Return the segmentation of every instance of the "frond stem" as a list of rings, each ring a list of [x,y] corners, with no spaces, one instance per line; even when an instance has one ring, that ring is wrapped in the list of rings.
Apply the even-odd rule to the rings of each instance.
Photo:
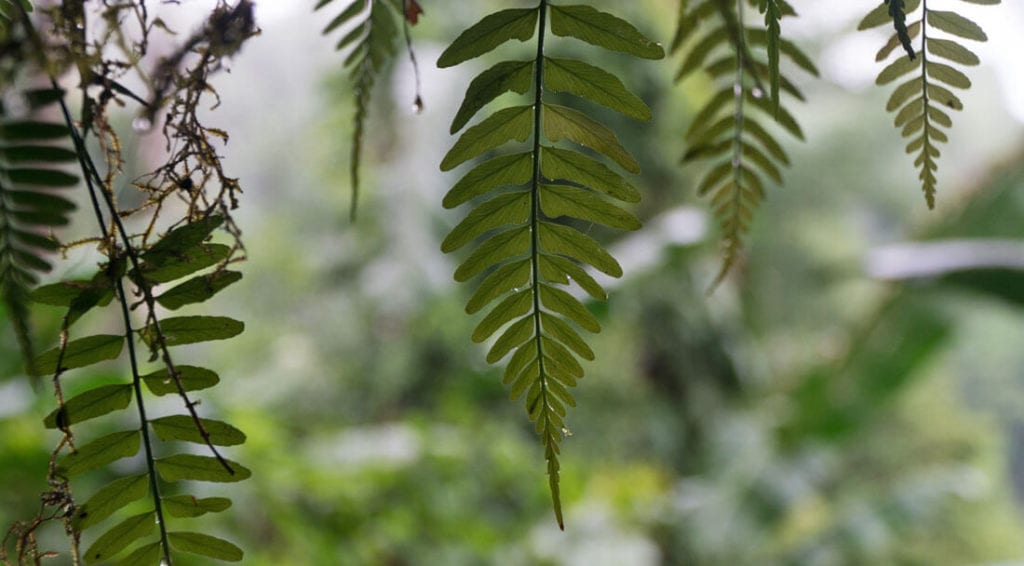
[[[540,193],[542,180],[541,161],[542,148],[541,144],[543,111],[544,53],[548,1],[540,0],[537,8],[539,12],[538,25],[538,38],[535,65],[534,117],[533,124],[533,168],[531,186],[531,211],[530,218],[531,240],[531,265],[532,271],[531,288],[533,305],[534,339],[538,362],[539,379],[541,386],[540,398],[536,401],[547,406],[548,388],[543,351],[540,294],[540,220],[542,212],[540,208]],[[552,486],[552,501],[559,527],[564,530],[564,522],[562,517],[560,497],[556,488],[557,479],[550,475],[556,472],[549,463],[549,482]],[[551,454],[551,458],[555,458],[550,444],[553,440],[545,425],[543,432],[542,441],[547,453]],[[546,411],[542,410],[538,415],[537,419],[547,419]]]

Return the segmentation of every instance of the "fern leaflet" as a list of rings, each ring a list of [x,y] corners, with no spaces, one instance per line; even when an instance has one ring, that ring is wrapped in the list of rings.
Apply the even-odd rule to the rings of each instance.
[[[779,61],[783,56],[810,74],[817,76],[815,65],[795,44],[782,38],[780,19],[796,14],[785,0],[751,0],[750,4],[759,7],[765,14],[766,30],[744,26],[745,1],[704,0],[682,5],[673,48],[685,54],[675,79],[680,81],[701,69],[719,85],[716,92],[696,115],[685,136],[690,147],[682,157],[682,163],[711,158],[717,161],[698,183],[698,195],[710,195],[712,207],[720,223],[723,241],[723,263],[711,287],[719,285],[737,260],[756,209],[765,196],[765,176],[777,185],[782,183],[781,168],[790,162],[782,146],[760,120],[757,114],[768,113],[784,130],[801,140],[804,134],[795,118],[780,101],[780,93],[784,92],[799,100],[803,100],[802,92],[779,70]],[[767,62],[755,55],[750,46],[765,47]],[[760,84],[763,79],[769,80],[771,92],[766,94]]]
[[[63,125],[8,117],[0,102],[0,295],[10,315],[29,373],[39,375],[32,362],[35,355],[29,320],[29,290],[39,282],[37,274],[51,271],[51,266],[42,254],[57,250],[60,244],[46,233],[69,223],[68,214],[76,209],[76,204],[57,193],[78,184],[78,178],[53,166],[77,160],[74,152],[52,143],[67,139],[68,131]],[[52,104],[61,93],[50,90],[34,90],[23,94],[31,111]]]
[[[612,277],[622,276],[620,265],[598,242],[570,225],[573,219],[634,231],[641,226],[635,217],[601,195],[632,204],[641,196],[624,178],[602,162],[571,149],[555,146],[563,139],[591,149],[635,174],[640,167],[610,129],[578,110],[546,102],[545,91],[565,92],[641,120],[651,119],[650,109],[612,74],[582,61],[547,56],[545,43],[548,27],[555,36],[570,37],[604,48],[651,60],[663,57],[663,49],[624,20],[584,5],[555,5],[542,0],[536,8],[508,9],[489,15],[462,33],[439,58],[439,67],[449,67],[484,54],[512,39],[525,42],[537,35],[534,59],[501,62],[480,73],[471,83],[450,130],[456,134],[485,106],[505,92],[533,93],[529,104],[504,108],[465,130],[442,161],[441,170],[448,170],[512,141],[529,144],[525,150],[489,159],[469,171],[445,196],[443,206],[452,208],[484,196],[442,242],[442,251],[453,252],[476,240],[483,240],[455,272],[456,281],[465,281],[487,272],[465,308],[471,315],[498,301],[477,326],[471,339],[480,343],[497,334],[486,357],[493,364],[510,356],[503,378],[513,400],[525,396],[527,412],[543,444],[555,516],[564,529],[559,487],[559,445],[565,433],[566,408],[576,405],[571,389],[584,374],[578,359],[594,360],[594,353],[575,327],[598,333],[601,325],[582,302],[562,287],[574,282],[594,299],[606,300],[606,292],[580,264],[587,264]]]
[[[937,160],[942,155],[937,145],[949,141],[944,129],[952,127],[952,119],[946,110],[963,110],[962,100],[952,89],[965,90],[971,88],[971,81],[964,72],[946,62],[966,66],[977,66],[981,59],[958,40],[963,39],[981,42],[987,41],[987,36],[979,25],[956,12],[935,10],[928,7],[927,0],[889,0],[872,10],[860,23],[857,29],[864,30],[881,26],[893,20],[897,32],[877,53],[876,60],[880,62],[888,59],[898,46],[903,46],[910,57],[899,56],[881,71],[876,80],[879,87],[910,77],[892,92],[886,110],[897,113],[893,124],[901,130],[901,137],[911,139],[905,148],[908,154],[917,154],[914,163],[929,209],[935,206]],[[962,0],[968,4],[998,5],[1001,0]],[[920,35],[919,57],[915,58],[911,42]],[[919,7],[921,16],[909,24],[904,23],[907,15],[916,12]],[[934,37],[933,32],[944,32],[954,39]]]
[[[354,220],[357,210],[360,185],[359,167],[362,157],[364,132],[370,103],[377,77],[394,58],[397,52],[396,40],[400,32],[396,19],[406,12],[401,0],[354,0],[327,25],[322,33],[326,35],[340,28],[352,26],[336,45],[335,50],[351,49],[343,63],[354,81],[355,123],[352,139],[352,151],[349,171],[352,187],[351,216]],[[334,2],[334,0],[320,0],[313,10],[318,10]]]

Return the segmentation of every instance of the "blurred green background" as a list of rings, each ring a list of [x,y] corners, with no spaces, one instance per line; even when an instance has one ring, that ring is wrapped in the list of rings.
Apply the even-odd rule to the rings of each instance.
[[[823,79],[801,82],[810,103],[795,106],[809,142],[786,144],[793,160],[785,187],[773,187],[750,235],[747,259],[711,297],[704,293],[719,264],[714,223],[693,190],[702,166],[678,167],[684,130],[711,87],[699,78],[672,88],[675,60],[643,64],[563,40],[552,42],[551,51],[601,59],[652,105],[657,120],[643,125],[605,115],[645,168],[636,182],[646,198],[636,210],[647,229],[632,235],[595,231],[626,268],[608,303],[590,305],[604,325],[568,421],[573,435],[562,444],[567,529],[560,533],[552,517],[541,449],[520,403],[509,403],[499,375],[469,338],[476,320],[462,311],[472,287],[451,281],[457,258],[441,255],[438,244],[460,214],[440,209],[440,198],[461,172],[441,174],[436,166],[452,142],[446,130],[468,81],[487,61],[439,72],[433,64],[448,39],[495,7],[530,2],[421,1],[427,13],[414,32],[426,110],[413,113],[414,80],[404,57],[381,85],[372,108],[359,219],[349,223],[348,159],[353,97],[332,39],[317,35],[333,14],[311,12],[312,3],[265,1],[256,10],[263,30],[216,83],[224,104],[207,119],[231,133],[226,164],[247,191],[238,217],[249,253],[244,280],[211,303],[210,308],[248,323],[244,335],[215,347],[189,347],[178,356],[218,370],[223,383],[200,396],[202,411],[242,427],[250,439],[229,454],[255,472],[246,483],[200,488],[233,497],[234,508],[200,524],[246,548],[245,565],[439,564],[695,565],[1024,564],[1024,232],[1024,128],[1008,109],[995,68],[978,68],[940,163],[939,206],[927,212],[910,158],[884,109],[889,90],[870,86],[877,36],[853,35],[857,15],[807,6],[808,20],[783,29],[822,61]],[[35,515],[55,434],[40,426],[53,401],[23,378],[10,325],[3,322],[0,336],[0,526]],[[676,2],[648,0],[605,5],[666,43]],[[1010,249],[1006,261],[980,269],[956,254],[924,254],[922,245],[965,240]],[[128,166],[142,169],[158,155],[162,139],[125,128]],[[71,391],[126,379],[114,363],[67,379]],[[989,7],[982,25],[1024,19],[1024,6]],[[39,340],[57,336],[58,312],[38,309]],[[91,259],[85,251],[62,264],[60,277],[88,272]],[[75,485],[81,499],[110,477],[88,477]],[[894,244],[916,244],[906,255],[886,256]],[[80,324],[100,328],[117,322],[98,316]],[[993,31],[992,55],[1009,49]],[[525,47],[510,43],[500,53],[519,54]],[[172,400],[154,410],[176,411]]]

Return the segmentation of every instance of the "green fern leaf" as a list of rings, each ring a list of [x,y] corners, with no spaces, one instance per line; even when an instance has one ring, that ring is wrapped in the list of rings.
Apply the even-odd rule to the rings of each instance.
[[[205,316],[186,316],[163,319],[159,324],[159,333],[153,324],[148,325],[140,331],[140,335],[144,342],[151,348],[156,348],[158,344],[158,337],[162,335],[165,346],[174,346],[229,339],[240,334],[244,331],[244,323],[227,317]]]
[[[241,561],[244,556],[243,551],[233,544],[225,540],[201,533],[187,532],[170,532],[168,536],[173,547],[180,551],[225,561],[236,562]]]
[[[219,446],[231,446],[243,444],[247,437],[238,429],[224,422],[211,419],[200,419],[205,435],[203,435],[196,425],[195,421],[189,415],[173,415],[148,421],[150,426],[159,438],[164,441],[185,441],[200,444],[210,443]]]
[[[460,34],[439,58],[437,64],[439,68],[451,67],[489,52],[505,42],[516,39],[522,42],[530,40],[536,32],[538,12],[535,8],[505,10],[489,15]]]
[[[150,534],[155,529],[157,524],[155,512],[137,514],[122,521],[100,536],[85,552],[85,558],[88,563],[93,564],[102,562],[111,559],[124,550],[135,541]],[[159,560],[159,546],[152,555]]]
[[[214,372],[205,368],[183,365],[179,365],[175,367],[177,374],[177,380],[182,386],[183,390],[187,392],[206,389],[215,386],[219,381],[218,375]],[[179,393],[175,380],[169,374],[168,369],[165,368],[140,377],[152,394],[159,396]]]
[[[129,504],[148,495],[150,486],[148,473],[116,479],[99,490],[83,504],[76,509],[73,519],[73,526],[80,531],[100,522],[112,515]]]
[[[761,122],[761,114],[770,116],[776,124],[798,139],[803,139],[803,131],[781,100],[784,92],[799,100],[804,99],[799,90],[781,71],[782,60],[786,60],[812,75],[817,75],[817,68],[797,45],[781,37],[781,20],[795,14],[791,6],[780,0],[748,1],[764,14],[765,28],[750,28],[743,23],[743,3],[735,4],[722,0],[704,0],[689,4],[679,20],[677,34],[683,38],[673,47],[684,55],[676,77],[679,81],[700,69],[720,86],[697,113],[685,135],[689,147],[680,158],[683,164],[710,159],[713,163],[697,184],[697,194],[708,196],[722,232],[722,265],[710,288],[718,286],[742,253],[744,235],[749,231],[756,210],[765,197],[765,179],[782,184],[782,169],[790,162],[780,142]],[[760,86],[762,79],[770,82],[770,93],[765,93]],[[764,58],[752,47],[765,49]],[[717,26],[705,20],[720,19]]]
[[[327,26],[322,32],[325,36],[344,26],[353,26],[336,45],[336,50],[352,49],[344,61],[344,67],[348,69],[354,82],[355,126],[352,137],[352,151],[349,170],[352,187],[351,206],[351,218],[356,218],[360,188],[359,167],[362,159],[363,141],[369,108],[377,78],[397,55],[397,40],[401,31],[396,21],[400,11],[392,0],[352,0]],[[318,10],[334,2],[332,0],[322,0],[313,9]]]
[[[51,412],[44,420],[45,428],[66,428],[67,426],[105,415],[111,412],[125,409],[131,403],[133,390],[131,384],[117,384],[98,387],[87,391],[66,401],[62,407]]]
[[[29,322],[29,292],[38,282],[38,274],[51,271],[50,263],[44,258],[44,252],[52,252],[58,248],[56,241],[42,234],[68,224],[68,215],[77,207],[72,201],[50,191],[71,187],[77,184],[79,178],[53,167],[76,160],[75,153],[61,147],[50,145],[53,141],[67,139],[69,130],[61,125],[24,119],[13,119],[0,103],[0,298],[7,307],[29,374],[40,374],[42,370],[32,365],[35,349]],[[36,111],[58,100],[62,93],[52,90],[25,91],[24,98],[32,112]]]
[[[937,144],[948,142],[948,134],[943,130],[952,127],[952,119],[944,109],[963,110],[962,100],[949,88],[966,90],[972,87],[971,79],[959,68],[941,61],[969,67],[980,64],[980,57],[957,40],[931,37],[931,30],[937,30],[959,38],[982,42],[987,40],[987,35],[977,23],[955,12],[930,9],[925,2],[918,18],[901,30],[898,21],[896,34],[879,50],[877,59],[882,62],[890,56],[897,42],[906,45],[918,38],[921,43],[917,59],[900,57],[888,64],[879,74],[875,82],[880,86],[902,81],[891,94],[886,106],[887,110],[895,113],[894,124],[901,132],[901,136],[909,140],[906,147],[907,153],[916,155],[914,165],[919,171],[918,177],[929,208],[934,208],[937,182],[938,159],[942,156]],[[877,7],[860,22],[859,29],[870,29],[879,25],[880,11]],[[915,13],[921,4],[919,0],[907,0],[904,7],[905,14]],[[890,10],[899,10],[899,0],[886,0]],[[999,0],[987,1],[982,4],[998,4]]]
[[[41,354],[34,360],[34,365],[43,375],[56,373],[58,369],[57,364],[60,359],[60,371],[84,367],[107,360],[111,360],[119,356],[124,345],[124,337],[116,335],[95,335],[69,342],[64,349],[57,347]]]
[[[133,456],[138,453],[141,445],[139,430],[132,430],[114,433],[101,437],[85,445],[81,446],[75,451],[65,455],[58,460],[58,468],[66,477],[72,477],[96,469],[103,467],[117,460]]]
[[[199,517],[208,513],[214,513],[221,512],[231,507],[232,502],[229,498],[219,497],[197,498],[190,495],[176,495],[162,498],[162,505],[165,512],[172,517],[187,518]]]
[[[448,209],[485,196],[452,230],[441,246],[444,252],[452,252],[480,239],[484,239],[454,273],[456,281],[466,281],[489,270],[465,306],[470,315],[490,308],[472,333],[473,342],[493,341],[485,359],[492,364],[509,357],[503,380],[513,400],[525,396],[526,409],[543,444],[556,519],[563,525],[559,485],[559,444],[563,438],[567,406],[576,406],[570,390],[584,374],[577,357],[592,361],[594,353],[576,329],[600,332],[600,323],[581,301],[563,288],[574,282],[595,299],[606,299],[605,291],[579,264],[588,264],[611,276],[622,276],[621,266],[596,240],[555,220],[563,218],[586,221],[622,229],[637,229],[640,223],[631,213],[605,200],[607,196],[626,202],[638,202],[640,193],[611,168],[576,151],[545,145],[543,138],[553,144],[565,139],[599,152],[630,172],[639,172],[639,165],[610,129],[578,110],[545,102],[543,91],[566,92],[638,119],[650,120],[650,109],[612,74],[580,61],[545,57],[544,46],[549,15],[554,35],[574,37],[594,45],[647,58],[661,58],[663,49],[623,20],[585,6],[554,6],[543,0],[535,9],[507,10],[488,16],[461,35],[443,54],[438,66],[447,67],[486,53],[512,38],[525,41],[537,36],[537,51],[534,60],[499,62],[472,81],[451,130],[458,132],[482,107],[505,92],[525,93],[533,85],[532,103],[501,109],[465,131],[440,163],[444,171],[513,141],[524,142],[532,138],[532,150],[493,158],[471,169],[447,194],[442,204]]]
[[[251,477],[251,472],[246,468],[235,462],[227,461],[233,471],[228,471],[217,458],[187,454],[179,454],[156,460],[156,468],[161,478],[167,482],[176,482],[185,480],[215,482],[239,482]]]

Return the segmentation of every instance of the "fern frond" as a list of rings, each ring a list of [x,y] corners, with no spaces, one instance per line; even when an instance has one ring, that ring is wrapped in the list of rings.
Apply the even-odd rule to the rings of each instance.
[[[57,250],[59,245],[52,237],[51,230],[68,224],[67,215],[76,208],[76,204],[56,193],[78,184],[78,178],[57,168],[58,164],[76,161],[75,153],[53,143],[68,139],[68,130],[62,125],[9,117],[0,103],[0,295],[9,312],[29,374],[39,375],[32,363],[35,355],[29,320],[29,292],[38,282],[38,274],[48,272],[52,269],[44,254]],[[61,93],[49,90],[37,90],[24,93],[24,98],[32,111],[53,103]]]
[[[777,184],[782,184],[781,169],[789,163],[788,156],[772,132],[762,124],[762,115],[766,115],[794,137],[803,139],[802,130],[794,117],[781,102],[782,92],[803,101],[803,94],[780,70],[780,60],[786,59],[812,75],[817,75],[817,68],[798,46],[781,37],[781,19],[795,14],[791,6],[782,0],[750,0],[749,4],[765,14],[765,28],[747,27],[743,21],[748,1],[702,0],[683,3],[673,48],[683,56],[675,80],[680,81],[701,70],[718,85],[715,93],[698,112],[684,136],[689,146],[681,160],[683,164],[704,159],[716,161],[698,183],[698,195],[708,195],[722,232],[722,265],[710,288],[716,287],[728,273],[739,257],[756,210],[765,196],[766,179]],[[761,80],[770,82],[770,92],[765,93]],[[755,48],[763,48],[763,57]]]
[[[947,110],[963,110],[962,100],[951,89],[968,90],[972,83],[965,73],[952,65],[977,66],[981,58],[961,43],[961,39],[982,42],[987,41],[987,36],[979,25],[954,11],[940,11],[929,8],[927,3],[920,0],[888,0],[867,14],[858,26],[859,30],[875,28],[892,20],[896,27],[895,35],[877,52],[876,61],[887,60],[899,44],[911,55],[897,57],[882,70],[875,81],[880,87],[907,78],[892,92],[886,110],[897,113],[893,124],[901,130],[901,137],[910,139],[905,152],[916,155],[914,163],[928,207],[935,208],[937,159],[942,155],[937,145],[948,142],[948,136],[944,130],[952,127],[952,120]],[[967,3],[993,5],[1001,0],[962,0]],[[919,57],[915,58],[911,42],[920,35]],[[911,24],[904,23],[907,16],[920,9],[920,14]],[[953,38],[949,39],[934,37],[933,32],[943,32]]]
[[[496,302],[474,330],[472,340],[482,343],[497,335],[486,356],[490,364],[508,358],[503,380],[513,400],[525,397],[527,412],[543,445],[555,515],[564,529],[559,486],[559,455],[568,407],[576,406],[571,390],[584,375],[579,359],[594,360],[594,353],[577,330],[600,332],[600,324],[581,301],[563,288],[574,283],[594,299],[606,300],[606,292],[581,265],[586,264],[614,278],[622,275],[620,264],[595,240],[561,220],[575,219],[626,230],[639,229],[638,219],[605,197],[625,202],[639,202],[639,193],[619,174],[600,161],[575,150],[553,145],[563,139],[591,149],[636,174],[640,166],[611,130],[580,111],[546,102],[544,91],[565,92],[640,120],[650,120],[650,109],[613,74],[582,61],[546,56],[545,43],[549,20],[552,34],[650,60],[663,57],[663,50],[626,21],[587,6],[559,6],[542,0],[536,8],[503,10],[486,17],[460,35],[439,58],[439,66],[448,67],[482,55],[513,39],[525,42],[537,37],[533,60],[500,62],[473,79],[451,127],[452,134],[462,130],[475,114],[504,92],[532,93],[530,104],[503,108],[465,130],[441,163],[444,171],[512,142],[531,142],[527,150],[492,158],[471,169],[447,194],[442,204],[449,209],[483,197],[442,242],[442,251],[453,252],[476,240],[483,240],[454,273],[460,282],[487,273],[465,307],[471,315]]]
[[[322,33],[326,35],[339,29],[349,29],[337,43],[335,49],[339,51],[350,49],[343,63],[353,82],[355,110],[350,167],[350,177],[352,186],[351,207],[351,218],[355,218],[357,211],[360,183],[359,169],[362,156],[365,127],[372,95],[378,75],[390,64],[398,52],[397,41],[400,36],[400,28],[395,19],[403,17],[404,11],[401,0],[354,0],[327,25]],[[314,9],[318,10],[333,3],[335,0],[320,0]]]
[[[225,220],[215,215],[173,229],[136,257],[114,259],[88,280],[60,282],[37,288],[32,295],[37,302],[67,308],[64,329],[90,310],[109,303],[116,293],[126,325],[125,335],[94,335],[69,341],[38,356],[34,363],[41,371],[55,375],[119,357],[127,348],[134,380],[130,383],[99,386],[62,401],[44,420],[45,426],[70,434],[70,427],[136,406],[141,427],[102,436],[79,446],[56,460],[56,472],[71,479],[143,452],[147,472],[118,478],[101,488],[73,511],[69,527],[78,533],[94,527],[133,503],[149,496],[151,510],[122,519],[97,537],[84,553],[85,563],[103,563],[123,553],[139,539],[143,542],[123,560],[125,564],[167,562],[178,553],[191,553],[227,561],[241,561],[242,551],[228,541],[202,534],[170,530],[168,518],[192,517],[229,508],[231,501],[222,497],[199,499],[187,495],[165,496],[169,484],[184,481],[238,482],[251,476],[248,469],[215,453],[213,457],[183,454],[158,455],[157,443],[187,442],[212,447],[237,445],[245,442],[245,434],[220,420],[199,417],[185,393],[210,387],[220,380],[212,370],[171,363],[169,347],[231,338],[243,331],[243,323],[221,316],[182,316],[158,319],[151,309],[145,325],[136,330],[130,322],[122,278],[128,277],[141,291],[148,306],[150,301],[172,310],[209,299],[241,276],[218,267],[213,272],[199,273],[228,259],[230,248],[205,241]],[[190,413],[149,418],[143,396],[143,385],[155,395],[180,394]],[[146,345],[164,367],[142,375],[137,342]],[[182,283],[156,296],[154,286],[184,279]]]

